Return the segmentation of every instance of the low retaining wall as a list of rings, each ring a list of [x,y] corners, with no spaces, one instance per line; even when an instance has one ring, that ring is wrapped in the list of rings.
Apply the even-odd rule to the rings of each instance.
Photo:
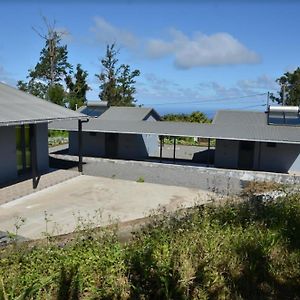
[[[200,167],[196,166],[182,165],[159,163],[135,161],[114,160],[97,158],[84,158],[85,163],[83,169],[83,173],[87,175],[99,176],[137,181],[139,179],[147,182],[183,186],[194,188],[198,188],[223,194],[228,195],[236,194],[240,193],[245,184],[250,181],[272,181],[289,184],[300,184],[300,176],[295,176],[286,174],[261,172],[224,169]]]

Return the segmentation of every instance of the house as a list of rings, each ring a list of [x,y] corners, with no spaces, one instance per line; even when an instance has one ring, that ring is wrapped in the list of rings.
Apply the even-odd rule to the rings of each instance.
[[[102,122],[118,122],[122,121],[131,122],[154,122],[160,120],[160,117],[154,109],[141,107],[110,107],[95,118],[91,118],[88,124],[86,124],[82,137],[82,153],[86,156],[104,157],[130,159],[139,159],[146,158],[150,156],[154,156],[158,154],[159,144],[157,135],[149,134],[119,133],[99,132]],[[69,154],[74,155],[78,155],[78,135],[77,131],[69,131]],[[79,109],[82,112],[95,114],[95,110]]]
[[[86,116],[41,99],[11,87],[0,82],[0,146],[0,184],[7,182],[16,180],[25,174],[29,174],[35,178],[43,172],[47,171],[49,167],[48,148],[48,123],[54,120],[78,119],[85,118]]]
[[[212,125],[216,126],[217,135],[215,153],[215,167],[251,170],[272,171],[272,172],[293,173],[300,171],[300,126],[299,114],[291,115],[287,116],[288,121],[284,122],[284,119],[278,114],[274,115],[269,112],[231,111],[218,111],[214,119]],[[270,124],[270,120],[275,121]]]
[[[173,159],[176,163],[176,137],[194,137],[208,139],[208,151],[198,154],[198,163],[203,163],[220,168],[267,171],[271,172],[294,173],[300,172],[300,124],[299,109],[293,114],[274,115],[270,112],[234,111],[226,110],[217,112],[212,124],[205,124],[182,122],[166,122],[154,117],[155,122],[146,121],[142,118],[133,118],[134,113],[129,113],[129,109],[119,108],[110,108],[98,118],[84,125],[83,130],[85,138],[84,152],[92,156],[125,157],[123,151],[128,151],[128,158],[142,158],[143,154],[151,156],[159,156],[160,161],[163,157],[162,141],[164,136],[174,137]],[[150,137],[161,137],[159,155],[151,151],[145,152],[145,143],[134,142],[136,138],[145,136]],[[77,140],[76,135],[76,128],[70,121],[53,123],[53,129],[62,129],[70,131],[70,142],[73,153],[77,153],[74,145]],[[215,140],[215,150],[210,150],[210,140]],[[148,109],[147,115],[152,114],[154,110]],[[100,138],[90,139],[97,136]],[[153,140],[151,144],[156,145]]]

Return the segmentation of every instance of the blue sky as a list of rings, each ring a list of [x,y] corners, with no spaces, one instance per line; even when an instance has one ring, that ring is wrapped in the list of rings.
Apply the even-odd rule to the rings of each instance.
[[[266,95],[246,97],[279,89],[274,80],[287,71],[293,71],[299,64],[300,42],[298,15],[300,11],[300,2],[294,1],[230,1],[185,1],[181,3],[174,1],[117,1],[113,4],[108,1],[35,1],[11,1],[1,2],[0,35],[0,80],[14,86],[17,80],[26,78],[29,68],[33,68],[38,60],[40,51],[44,45],[44,41],[33,31],[32,27],[43,30],[42,14],[50,21],[56,20],[57,28],[66,32],[63,42],[68,45],[70,63],[74,65],[80,63],[89,74],[89,83],[92,89],[88,94],[89,101],[98,99],[99,88],[95,74],[101,72],[100,59],[104,56],[106,44],[115,42],[120,50],[119,61],[141,70],[141,76],[136,80],[138,105],[153,106],[161,113],[172,112],[189,112],[195,110],[211,112],[223,108],[263,110],[266,102]]]

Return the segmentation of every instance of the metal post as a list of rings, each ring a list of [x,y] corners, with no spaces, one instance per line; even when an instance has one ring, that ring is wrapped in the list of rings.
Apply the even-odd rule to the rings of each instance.
[[[36,189],[38,184],[38,173],[37,154],[37,148],[36,129],[36,124],[30,124],[30,139],[31,157],[31,166],[32,178],[33,188]]]
[[[82,120],[79,119],[78,122],[78,170],[81,174],[82,170]]]
[[[176,138],[174,135],[173,140],[173,162],[175,162],[176,158]]]
[[[159,136],[160,142],[160,162],[162,162],[162,154],[163,140],[163,136]]]
[[[207,159],[207,166],[211,165],[210,164],[210,138],[208,138],[208,147],[207,154],[208,152]]]

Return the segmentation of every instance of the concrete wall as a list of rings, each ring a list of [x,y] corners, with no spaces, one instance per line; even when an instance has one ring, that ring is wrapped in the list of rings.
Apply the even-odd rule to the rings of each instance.
[[[262,143],[256,142],[254,150],[254,162],[253,169],[272,172],[291,173],[300,171],[300,145],[291,144],[271,143]],[[233,169],[238,168],[239,150],[239,141],[216,140],[215,161],[215,166],[223,168],[231,168]],[[275,147],[270,147],[270,145],[275,145]]]
[[[237,168],[238,166],[239,143],[239,141],[222,140],[218,139],[217,141],[216,139],[215,158],[215,165],[216,167],[227,168]]]
[[[105,134],[103,133],[97,133],[83,132],[82,135],[82,147],[83,155],[86,156],[93,156],[98,157],[105,156]],[[76,132],[69,132],[69,154],[74,155],[78,155],[78,133]]]
[[[83,167],[83,172],[85,175],[100,176],[111,178],[116,178],[136,181],[139,177],[143,177],[146,182],[163,184],[177,186],[184,186],[192,188],[198,188],[216,192],[227,195],[236,194],[240,193],[245,184],[251,181],[273,181],[286,184],[300,184],[300,176],[294,176],[287,174],[264,172],[236,170],[211,168],[193,166],[156,163],[141,161],[132,161],[116,160],[97,158],[85,158],[85,163]]]
[[[48,125],[47,123],[43,123],[41,124],[37,124],[36,128],[37,140],[37,160],[38,170],[40,171],[44,171],[48,170],[49,166],[48,143]]]
[[[16,149],[16,130],[14,126],[10,126],[8,127],[0,127],[0,183],[7,182],[5,181],[13,180],[17,178],[17,172]]]
[[[261,143],[261,149],[260,160],[258,154],[256,154],[256,166],[259,166],[258,169],[263,170],[277,172],[293,172],[300,171],[300,145],[292,144],[286,144],[276,143],[274,147],[269,147],[267,143]],[[256,143],[256,148],[258,148],[260,144]]]
[[[144,140],[142,135],[128,134],[119,134],[118,149],[118,156],[119,158],[132,159],[139,159],[144,158],[148,156],[147,148]]]

